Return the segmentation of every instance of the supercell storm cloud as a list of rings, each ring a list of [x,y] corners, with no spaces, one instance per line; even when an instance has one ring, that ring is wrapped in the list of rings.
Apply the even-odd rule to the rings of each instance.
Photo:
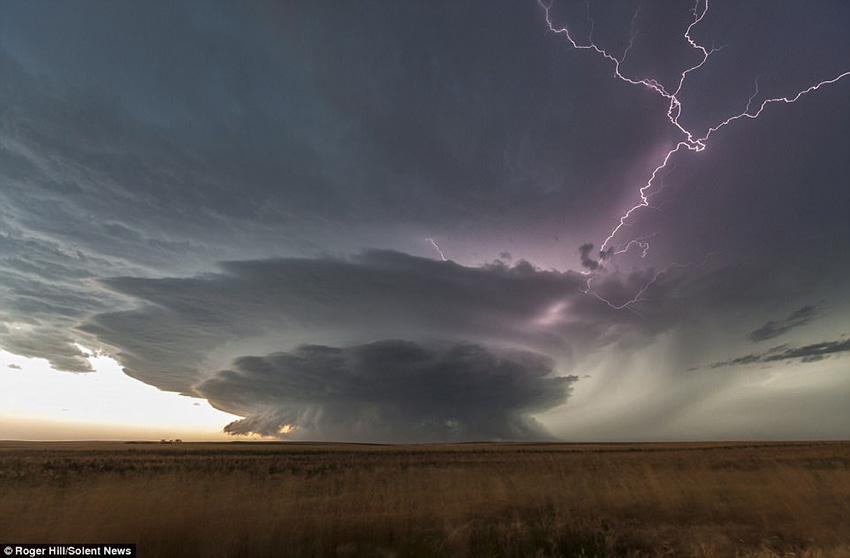
[[[840,2],[561,1],[379,2],[363,4],[325,2],[249,3],[5,3],[0,34],[0,349],[45,360],[65,374],[92,371],[83,346],[114,357],[130,377],[166,391],[196,396],[240,417],[225,430],[300,439],[395,441],[498,439],[595,439],[848,437],[850,410],[838,402],[850,392],[850,178],[850,6]]]
[[[217,407],[246,417],[227,426],[226,432],[276,435],[291,428],[294,436],[307,439],[345,439],[363,441],[431,442],[464,440],[545,438],[550,435],[527,414],[543,411],[563,403],[576,376],[550,377],[553,365],[552,360],[535,353],[515,351],[496,353],[477,345],[426,346],[401,340],[387,340],[353,347],[302,346],[289,353],[276,353],[262,357],[240,357],[234,363],[234,369],[220,372],[197,386],[197,390]]]

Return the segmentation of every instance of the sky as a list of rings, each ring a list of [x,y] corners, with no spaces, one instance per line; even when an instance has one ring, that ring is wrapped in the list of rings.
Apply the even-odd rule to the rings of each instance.
[[[0,439],[281,439],[382,442],[497,440],[603,441],[848,439],[850,431],[850,4],[839,1],[546,1],[524,0],[310,2],[0,2]]]

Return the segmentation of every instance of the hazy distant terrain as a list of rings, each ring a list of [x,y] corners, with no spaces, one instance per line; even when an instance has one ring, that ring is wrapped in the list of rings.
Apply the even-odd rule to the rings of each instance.
[[[849,556],[850,547],[850,442],[745,444],[737,443],[606,445],[531,444],[474,444],[407,446],[259,443],[46,443],[0,442],[0,542],[136,542],[141,556]]]

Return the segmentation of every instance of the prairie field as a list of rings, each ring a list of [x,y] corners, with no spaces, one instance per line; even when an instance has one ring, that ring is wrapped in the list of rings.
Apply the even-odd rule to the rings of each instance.
[[[416,446],[248,442],[238,443],[60,443],[0,442],[0,542],[63,543],[136,543],[141,557],[318,556],[764,556],[850,556],[850,442],[610,444],[597,445],[494,443]]]

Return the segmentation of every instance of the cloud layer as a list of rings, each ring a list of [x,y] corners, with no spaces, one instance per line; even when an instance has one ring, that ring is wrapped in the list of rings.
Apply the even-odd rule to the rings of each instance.
[[[771,320],[767,322],[759,328],[749,333],[747,337],[750,341],[757,342],[775,338],[780,336],[795,328],[803,326],[815,320],[819,315],[819,309],[812,305],[806,305],[795,311],[782,321]]]
[[[192,278],[152,279],[126,277],[102,280],[103,287],[143,304],[138,309],[95,315],[79,328],[102,344],[114,348],[131,375],[166,390],[188,392],[203,375],[204,367],[217,364],[207,358],[218,348],[230,343],[234,352],[252,347],[238,343],[262,338],[262,347],[293,347],[303,343],[332,343],[337,346],[403,336],[409,339],[457,339],[541,350],[556,354],[569,352],[571,346],[553,332],[570,326],[562,322],[569,301],[579,295],[584,280],[575,274],[537,270],[523,261],[511,267],[501,264],[475,268],[387,251],[370,251],[348,258],[258,260],[222,263],[222,272]],[[551,312],[553,306],[561,300],[564,304]]]
[[[643,289],[643,296],[654,302],[634,312],[617,310],[597,298],[586,294],[586,278],[577,273],[538,269],[523,260],[511,266],[499,261],[475,268],[395,252],[373,250],[345,258],[292,258],[221,263],[221,272],[188,278],[147,278],[123,277],[101,280],[100,284],[114,294],[137,302],[134,310],[95,314],[77,329],[119,356],[130,375],[164,389],[189,393],[211,368],[227,365],[233,356],[294,347],[305,343],[345,346],[401,337],[412,341],[455,340],[536,351],[571,365],[602,346],[642,346],[706,304],[706,300],[693,298],[686,301],[676,294],[692,280],[687,272],[701,272],[700,268],[598,276],[593,286],[613,300],[627,299]]]
[[[525,351],[492,350],[476,344],[426,345],[402,340],[384,340],[368,344],[342,348],[314,345],[301,346],[290,352],[273,353],[262,357],[248,356],[236,358],[231,369],[220,372],[199,384],[195,389],[219,409],[246,417],[228,425],[225,431],[236,434],[286,435],[304,439],[413,442],[509,439],[539,439],[551,437],[543,427],[529,416],[565,402],[575,376],[551,377],[554,362],[545,356]]]
[[[816,362],[831,357],[837,357],[850,351],[850,339],[838,339],[808,344],[800,347],[792,347],[787,344],[779,345],[761,353],[753,353],[725,361],[715,362],[707,367],[714,369],[727,366],[746,365],[760,363],[770,363],[792,361],[798,360],[803,363]]]

